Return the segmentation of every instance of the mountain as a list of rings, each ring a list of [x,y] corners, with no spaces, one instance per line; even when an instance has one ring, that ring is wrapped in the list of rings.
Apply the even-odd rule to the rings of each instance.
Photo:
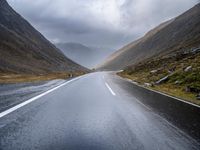
[[[33,27],[21,16],[10,7],[6,0],[0,0],[0,73],[9,73],[32,74],[42,74],[59,72],[74,71],[81,71],[88,70],[83,67],[75,63],[66,57],[65,57],[63,53],[52,44],[41,34]]]
[[[92,68],[94,67],[102,61],[110,54],[112,54],[105,50],[108,50],[105,48],[99,48],[86,46],[82,44],[73,42],[69,43],[60,43],[56,44],[57,47],[62,50],[63,53],[71,59],[79,64],[80,64],[88,68]]]
[[[154,29],[149,32],[143,37],[135,41],[124,47],[110,56],[105,62],[98,67],[99,69],[104,70],[119,70],[123,69],[128,66],[138,64],[138,63],[156,56],[166,55],[173,52],[182,50],[183,51],[186,49],[198,47],[200,44],[200,3],[195,6],[186,12],[179,16],[173,19],[163,23]]]

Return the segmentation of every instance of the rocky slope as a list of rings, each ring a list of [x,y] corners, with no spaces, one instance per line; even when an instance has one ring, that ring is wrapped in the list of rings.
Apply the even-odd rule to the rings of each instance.
[[[194,103],[200,105],[200,47],[188,49],[184,51],[177,51],[176,53],[165,55],[161,57],[154,57],[153,59],[149,59],[136,65],[127,68],[122,72],[118,74],[123,77],[128,78],[139,84],[152,88],[159,91],[164,92],[170,95],[181,98]]]
[[[0,0],[0,74],[42,74],[62,72],[87,71],[88,70],[75,63],[63,55],[63,53],[52,44],[42,35],[34,28],[21,16],[12,9],[9,5],[6,0]]]
[[[183,51],[187,49],[198,47],[200,44],[200,3],[178,17],[177,17],[160,25],[146,34],[145,36],[124,47],[115,53],[104,62],[98,69],[105,70],[119,70],[123,69],[128,66],[137,64],[149,58],[156,56],[160,56],[169,54],[179,50]]]

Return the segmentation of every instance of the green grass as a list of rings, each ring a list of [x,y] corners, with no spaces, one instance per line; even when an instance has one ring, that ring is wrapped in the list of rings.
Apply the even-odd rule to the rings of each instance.
[[[126,69],[122,72],[117,75],[119,75],[125,78],[128,78],[132,80],[137,82],[142,85],[145,83],[151,83],[155,86],[151,87],[149,87],[154,89],[182,99],[189,101],[196,104],[200,105],[200,100],[196,100],[196,94],[197,96],[198,92],[186,92],[186,87],[194,88],[195,90],[200,91],[200,53],[196,53],[198,54],[189,54],[185,56],[185,55],[182,57],[178,55],[175,57],[176,56],[170,57],[162,57],[150,59],[135,66],[131,66]],[[168,80],[160,85],[156,85],[153,83],[168,75],[170,75]],[[184,71],[184,69],[189,66],[192,66],[192,70],[187,72]],[[157,70],[157,72],[155,73],[151,73],[152,70]],[[173,69],[173,73],[168,73]]]

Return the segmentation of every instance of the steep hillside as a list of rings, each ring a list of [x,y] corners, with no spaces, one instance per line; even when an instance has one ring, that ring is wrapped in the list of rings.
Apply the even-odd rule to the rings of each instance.
[[[172,20],[165,22],[146,34],[145,36],[138,40],[124,47],[115,53],[104,62],[99,68],[103,70],[119,70],[131,65],[137,64],[151,57],[159,55],[163,55],[180,50],[184,50],[186,49],[198,47],[200,44],[200,4],[198,4],[183,14],[179,16]]]
[[[63,53],[71,59],[79,64],[80,64],[86,67],[91,68],[95,67],[98,64],[110,54],[107,50],[106,52],[106,48],[98,48],[86,46],[82,44],[78,43],[59,43],[55,45],[64,52]]]
[[[22,17],[12,9],[9,5],[6,0],[0,0],[0,74],[42,74],[64,72],[81,71],[85,71],[86,69],[78,65],[69,59],[64,56],[63,53],[47,40]]]
[[[154,57],[153,59],[149,59],[138,64],[125,68],[123,72],[119,73],[120,76],[130,79],[137,83],[154,89],[168,94],[173,96],[181,98],[200,105],[200,47],[190,49],[186,49],[183,51],[177,51],[161,57]]]
[[[77,43],[60,43],[55,45],[57,46],[57,47],[62,50],[63,53],[71,59],[79,64],[80,64],[86,67],[91,68],[94,64],[94,58],[93,58],[95,54],[95,51],[88,47],[84,45]]]

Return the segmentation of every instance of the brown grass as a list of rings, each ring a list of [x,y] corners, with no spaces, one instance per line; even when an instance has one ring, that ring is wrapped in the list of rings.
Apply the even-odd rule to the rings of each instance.
[[[61,72],[63,73],[58,73],[42,74],[38,75],[28,74],[12,74],[6,73],[8,74],[4,73],[0,74],[0,83],[15,83],[30,82],[41,81],[45,81],[57,79],[67,79],[71,77],[72,76],[74,77],[79,76],[85,74],[85,72],[75,72],[71,73],[65,72]]]
[[[184,88],[180,86],[176,86],[171,84],[163,84],[161,85],[152,87],[152,89],[162,92],[175,97],[180,98],[186,101],[188,101],[195,104],[200,105],[200,101],[196,100],[196,94],[188,92],[185,92]]]

